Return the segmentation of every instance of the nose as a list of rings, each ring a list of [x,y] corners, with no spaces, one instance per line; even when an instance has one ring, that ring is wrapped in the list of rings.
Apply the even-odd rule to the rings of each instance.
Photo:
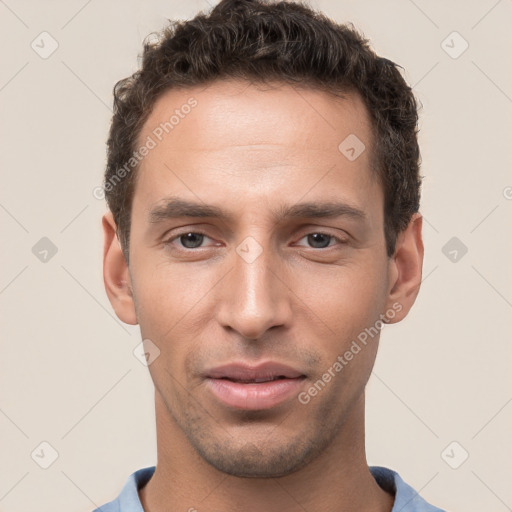
[[[249,243],[249,251],[243,252],[243,244],[233,256],[233,263],[229,272],[220,284],[220,295],[217,309],[218,321],[225,328],[233,329],[246,339],[253,340],[259,340],[270,328],[283,327],[288,327],[291,318],[290,291],[284,276],[278,278],[279,264],[277,256],[269,249],[257,245]]]

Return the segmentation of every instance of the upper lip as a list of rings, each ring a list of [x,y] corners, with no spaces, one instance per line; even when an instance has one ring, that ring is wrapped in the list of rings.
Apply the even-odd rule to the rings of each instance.
[[[275,379],[280,377],[289,378],[295,378],[304,377],[303,373],[287,365],[276,362],[270,361],[256,365],[252,365],[241,362],[235,362],[212,368],[205,372],[206,377],[211,378],[219,379],[223,378],[232,380],[245,381],[265,381]]]

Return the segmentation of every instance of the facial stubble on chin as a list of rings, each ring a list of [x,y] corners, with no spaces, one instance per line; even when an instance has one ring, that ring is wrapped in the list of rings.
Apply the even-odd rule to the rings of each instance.
[[[266,411],[241,411],[239,418],[247,433],[242,440],[228,432],[229,426],[224,428],[219,420],[192,398],[182,402],[184,405],[181,411],[174,411],[162,395],[168,414],[182,431],[193,448],[202,459],[221,472],[238,477],[253,478],[271,478],[289,475],[301,469],[316,459],[328,448],[339,433],[346,419],[346,414],[335,414],[336,410],[328,401],[319,406],[313,418],[306,410],[302,411],[302,423],[296,429],[297,421],[290,419],[296,409],[307,407],[298,403],[289,413],[281,418],[273,420],[271,426],[265,428],[266,432],[263,438],[257,444],[251,440],[251,423],[256,430],[264,421],[270,426],[270,413]]]

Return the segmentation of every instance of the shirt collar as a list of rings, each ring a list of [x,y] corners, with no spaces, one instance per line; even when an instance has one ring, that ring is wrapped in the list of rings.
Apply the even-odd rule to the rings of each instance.
[[[379,466],[370,466],[369,470],[381,488],[393,495],[395,499],[393,508],[391,512],[443,512],[441,509],[434,507],[421,498],[418,493],[413,488],[403,481],[398,473],[390,469]],[[144,512],[139,498],[138,491],[141,488],[150,480],[155,470],[155,466],[150,466],[139,470],[130,475],[121,492],[116,500],[95,510],[94,512]]]

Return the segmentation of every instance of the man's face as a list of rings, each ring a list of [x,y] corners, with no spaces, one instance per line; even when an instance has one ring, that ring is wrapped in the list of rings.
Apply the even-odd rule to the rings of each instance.
[[[333,442],[361,398],[376,355],[378,335],[370,338],[341,369],[334,363],[349,350],[362,332],[376,324],[389,307],[390,275],[385,246],[382,190],[370,168],[371,129],[368,114],[361,100],[353,94],[340,101],[322,92],[277,84],[273,89],[231,81],[218,81],[208,87],[169,91],[160,98],[145,125],[139,139],[141,146],[150,135],[157,144],[142,161],[133,200],[129,269],[137,319],[144,339],[149,339],[161,352],[149,367],[157,394],[170,421],[183,430],[191,446],[207,461],[220,470],[240,476],[275,476],[291,473],[319,455]],[[226,217],[190,216],[166,206],[173,198],[222,210]],[[154,130],[177,110],[189,112],[158,142]],[[338,146],[348,137],[354,135],[367,147],[354,161],[352,150]],[[306,203],[319,209],[343,204],[336,216],[319,216],[310,208],[298,208]],[[198,105],[182,110],[192,96]],[[317,383],[317,392],[308,392]]]

